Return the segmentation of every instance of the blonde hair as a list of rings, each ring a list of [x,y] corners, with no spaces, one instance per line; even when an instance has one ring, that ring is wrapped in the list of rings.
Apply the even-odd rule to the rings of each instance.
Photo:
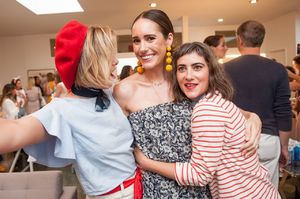
[[[78,86],[93,88],[108,88],[112,86],[113,82],[111,78],[112,66],[113,62],[116,58],[116,36],[114,32],[108,27],[91,26],[88,30],[85,42],[83,47],[80,61],[78,67],[75,80],[75,85]]]
[[[28,88],[27,86],[28,90],[32,89],[35,85],[35,81],[34,77],[29,77],[28,80]]]

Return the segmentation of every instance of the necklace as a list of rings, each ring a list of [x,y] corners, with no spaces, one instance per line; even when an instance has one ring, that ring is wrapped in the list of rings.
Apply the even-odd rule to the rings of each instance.
[[[149,79],[151,78],[149,78],[146,76],[145,76],[148,81],[151,85],[151,86],[154,91],[156,95],[160,100],[161,101],[163,101],[163,99],[157,90],[158,88],[159,90],[159,87],[163,85],[164,81],[165,80],[162,80],[158,82],[154,82]]]

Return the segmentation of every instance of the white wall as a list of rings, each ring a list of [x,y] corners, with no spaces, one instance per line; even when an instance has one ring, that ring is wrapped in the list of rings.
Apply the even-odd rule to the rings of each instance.
[[[23,83],[23,87],[27,88],[27,70],[32,69],[39,69],[54,68],[54,59],[50,53],[50,43],[49,39],[55,37],[54,33],[53,35],[36,35],[13,37],[4,37],[0,38],[0,56],[0,83],[3,87],[3,85],[10,82],[13,77],[20,76]]]
[[[264,43],[265,47],[266,50],[267,48],[267,52],[266,52],[268,57],[272,57],[273,54],[280,56],[278,57],[285,56],[285,60],[281,61],[279,60],[282,64],[286,65],[290,65],[293,63],[291,62],[296,53],[296,26],[297,14],[296,12],[292,12],[264,23],[264,24],[266,28],[266,35]]]

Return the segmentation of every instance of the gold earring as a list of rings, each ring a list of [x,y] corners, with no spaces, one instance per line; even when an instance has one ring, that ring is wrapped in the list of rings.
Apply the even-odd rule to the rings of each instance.
[[[167,50],[166,57],[166,65],[165,70],[168,72],[172,71],[172,55],[171,51],[172,49],[169,45],[166,50]]]
[[[145,71],[144,70],[142,66],[142,64],[139,60],[137,63],[137,71],[140,75],[141,74]]]

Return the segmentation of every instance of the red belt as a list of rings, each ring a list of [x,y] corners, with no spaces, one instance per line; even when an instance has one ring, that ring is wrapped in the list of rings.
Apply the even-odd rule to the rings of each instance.
[[[137,168],[135,177],[131,179],[127,180],[126,180],[122,183],[124,187],[124,189],[134,184],[134,199],[142,199],[143,189],[142,183],[142,179],[141,172],[139,168]],[[112,190],[108,192],[101,195],[102,196],[109,195],[119,191],[121,191],[121,185],[119,185]]]

